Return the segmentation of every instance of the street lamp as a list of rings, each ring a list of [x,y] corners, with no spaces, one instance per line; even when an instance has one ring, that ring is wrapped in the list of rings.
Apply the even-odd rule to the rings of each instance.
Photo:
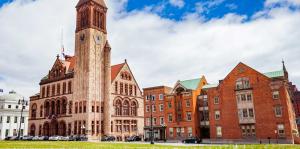
[[[150,134],[150,140],[151,140],[150,144],[154,144],[154,138],[153,123],[153,105],[152,101],[153,103],[153,98],[154,98],[151,94],[150,96],[149,94],[148,99],[150,99],[150,111],[151,109],[150,114],[150,132],[151,136]]]
[[[21,105],[21,114],[19,126],[18,135],[18,139],[20,139],[21,127],[23,117],[23,113],[25,106],[29,105],[28,104],[28,101],[25,101],[24,96],[23,99],[19,99],[18,104],[19,105]]]
[[[278,134],[276,133],[278,133],[276,129],[275,131],[276,138],[276,142],[278,145]]]

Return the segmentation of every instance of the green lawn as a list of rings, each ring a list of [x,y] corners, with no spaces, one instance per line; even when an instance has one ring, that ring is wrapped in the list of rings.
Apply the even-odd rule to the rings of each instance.
[[[236,146],[234,145],[225,145],[205,146],[201,145],[197,146],[177,146],[155,145],[144,144],[124,143],[103,143],[81,142],[46,142],[26,141],[0,141],[0,148],[60,148],[71,149],[69,148],[76,149],[74,148],[82,149],[86,148],[87,149],[245,149],[296,149],[300,149],[300,145],[240,145]]]

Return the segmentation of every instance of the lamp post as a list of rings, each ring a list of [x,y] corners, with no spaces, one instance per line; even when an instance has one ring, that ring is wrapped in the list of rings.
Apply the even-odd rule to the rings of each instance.
[[[153,100],[153,96],[151,94],[150,96],[149,94],[148,99],[150,99],[150,111],[151,109],[150,114],[150,135],[151,133],[150,138],[150,144],[154,144],[154,139],[153,124],[153,102],[152,104]]]
[[[20,139],[21,127],[23,116],[24,107],[28,105],[28,101],[25,101],[24,96],[22,100],[21,98],[18,102],[18,105],[21,105],[21,114],[19,126],[18,135],[18,139]]]
[[[278,134],[276,133],[278,133],[276,129],[275,131],[276,138],[276,142],[278,145]]]

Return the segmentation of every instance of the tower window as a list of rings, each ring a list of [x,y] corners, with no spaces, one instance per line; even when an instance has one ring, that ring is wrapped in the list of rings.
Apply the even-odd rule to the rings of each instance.
[[[82,11],[80,16],[81,18],[81,23],[80,23],[82,28],[89,26],[88,25],[88,17],[89,17],[88,13],[88,9],[83,11]]]

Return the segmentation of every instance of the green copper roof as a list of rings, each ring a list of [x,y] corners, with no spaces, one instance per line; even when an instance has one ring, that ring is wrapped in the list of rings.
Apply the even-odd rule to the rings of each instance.
[[[185,87],[185,88],[193,90],[196,90],[201,80],[201,78],[197,78],[199,79],[194,79],[190,80],[180,81],[179,83]]]
[[[218,87],[219,84],[206,84],[208,85],[204,85],[202,88],[202,89],[206,89]]]
[[[282,70],[278,71],[276,71],[264,73],[264,75],[270,78],[273,78],[280,77],[284,76],[284,71]]]

